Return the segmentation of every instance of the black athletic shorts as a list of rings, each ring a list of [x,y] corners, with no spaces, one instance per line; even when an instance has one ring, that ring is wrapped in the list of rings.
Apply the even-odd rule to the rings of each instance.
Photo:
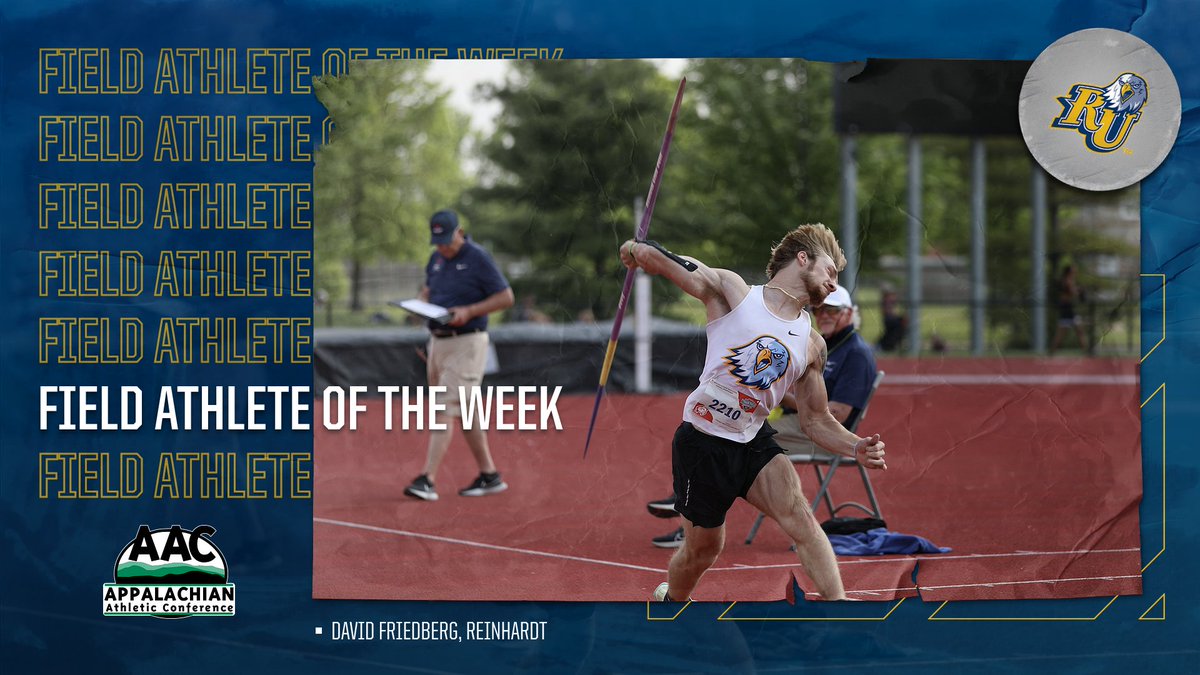
[[[724,523],[726,514],[738,496],[744,498],[758,474],[774,456],[785,452],[772,438],[776,432],[766,422],[755,437],[745,444],[710,435],[695,429],[691,423],[683,422],[674,435],[672,446],[673,483],[676,496],[675,509],[695,525],[714,529]]]

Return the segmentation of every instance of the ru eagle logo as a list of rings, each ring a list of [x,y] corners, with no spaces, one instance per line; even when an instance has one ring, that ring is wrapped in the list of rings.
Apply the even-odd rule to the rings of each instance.
[[[1141,77],[1132,73],[1122,73],[1108,86],[1098,86],[1087,84],[1077,84],[1072,87],[1068,95],[1057,99],[1063,107],[1063,113],[1052,121],[1052,127],[1075,129],[1084,136],[1087,147],[1096,152],[1107,153],[1115,150],[1123,145],[1133,126],[1141,116],[1141,109],[1147,101],[1147,82]]]
[[[786,372],[790,359],[790,355],[786,347],[777,339],[771,336],[760,336],[748,344],[730,349],[730,354],[724,357],[733,375],[745,386],[766,390]]]

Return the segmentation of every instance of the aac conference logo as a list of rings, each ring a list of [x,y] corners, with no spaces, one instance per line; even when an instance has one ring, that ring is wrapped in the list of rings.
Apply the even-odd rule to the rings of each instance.
[[[1088,29],[1065,35],[1046,48],[1032,64],[1023,82],[1018,109],[1022,135],[1033,157],[1050,175],[1075,188],[1099,191],[1120,189],[1138,182],[1159,167],[1174,145],[1181,119],[1181,101],[1178,85],[1168,64],[1151,45],[1130,33],[1109,29]]]
[[[159,618],[183,618],[193,616],[233,616],[235,612],[235,585],[228,582],[228,569],[224,556],[209,538],[217,531],[209,525],[201,525],[187,531],[176,524],[167,529],[152,530],[143,523],[133,539],[121,551],[114,566],[114,582],[103,584],[103,615],[108,616],[151,616]]]

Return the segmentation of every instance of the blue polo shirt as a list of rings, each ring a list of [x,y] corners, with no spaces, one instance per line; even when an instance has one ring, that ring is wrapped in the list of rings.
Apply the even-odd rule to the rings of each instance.
[[[844,424],[849,427],[856,421],[868,401],[876,373],[876,364],[873,351],[851,325],[826,341],[829,349],[823,376],[830,402],[838,402],[853,407],[851,414]]]
[[[488,252],[473,242],[468,236],[457,254],[452,259],[446,259],[435,250],[431,255],[426,267],[426,285],[429,291],[429,302],[447,308],[477,303],[510,286]],[[487,314],[473,318],[459,329],[486,329],[488,322]],[[440,327],[437,323],[429,321],[430,328]]]

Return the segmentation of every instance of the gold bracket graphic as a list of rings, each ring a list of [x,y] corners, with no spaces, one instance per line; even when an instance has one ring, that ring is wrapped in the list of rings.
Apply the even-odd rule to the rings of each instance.
[[[1166,609],[1165,592],[1139,617],[1138,621],[1166,621]],[[1161,616],[1157,617],[1146,616],[1156,607],[1161,607]]]
[[[893,605],[883,617],[728,617],[727,615],[731,609],[739,603],[735,602],[731,604],[717,617],[717,621],[813,621],[817,622],[834,621],[880,622],[888,619],[907,598],[902,598]]]
[[[1140,406],[1141,410],[1161,392],[1160,400],[1162,417],[1161,421],[1162,445],[1161,453],[1162,473],[1161,477],[1162,483],[1162,544],[1160,549],[1150,561],[1145,564],[1141,571],[1143,573],[1165,552],[1166,544],[1166,498],[1165,494],[1166,470],[1166,386],[1164,381]]]
[[[1139,364],[1143,362],[1165,341],[1166,333],[1166,274],[1155,274],[1143,273],[1138,276],[1143,278],[1147,277],[1158,278],[1162,279],[1161,288],[1161,328],[1160,337],[1153,347],[1141,357]]]
[[[646,604],[646,621],[673,621],[677,618],[691,605],[693,601],[689,600],[672,616],[668,617],[652,617],[650,610],[652,604],[661,605],[662,603],[647,601]]]
[[[939,617],[938,615],[946,605],[950,604],[950,601],[945,601],[928,617],[928,621],[987,621],[1008,622],[1031,621],[1065,621],[1069,622],[1094,621],[1108,609],[1120,596],[1113,596],[1104,607],[1092,617]]]

